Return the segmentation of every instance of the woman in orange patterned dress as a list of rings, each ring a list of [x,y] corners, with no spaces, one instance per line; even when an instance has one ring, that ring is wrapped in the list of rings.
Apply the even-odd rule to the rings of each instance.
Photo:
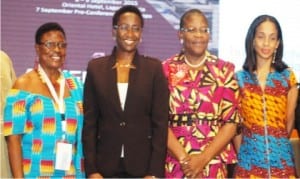
[[[246,39],[246,58],[242,71],[237,72],[237,79],[240,87],[241,95],[241,113],[243,120],[243,124],[242,135],[235,139],[239,151],[238,158],[239,162],[235,170],[235,178],[251,178],[255,177],[264,178],[291,178],[295,177],[295,170],[293,158],[293,153],[289,137],[293,127],[295,116],[295,109],[297,97],[297,83],[294,72],[282,61],[283,51],[283,45],[282,32],[279,23],[273,16],[265,15],[261,15],[254,20],[250,26],[248,32]]]

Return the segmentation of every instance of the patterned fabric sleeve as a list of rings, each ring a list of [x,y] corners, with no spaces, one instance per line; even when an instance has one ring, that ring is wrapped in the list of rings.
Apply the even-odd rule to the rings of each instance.
[[[168,59],[166,59],[166,60],[162,62],[163,70],[164,73],[167,79],[169,78],[169,64],[172,57]]]
[[[84,157],[83,159],[82,139],[83,118],[83,105],[82,101],[83,95],[83,85],[77,78],[72,76],[70,73],[66,72],[64,74],[69,88],[72,96],[76,102],[77,107],[78,111],[77,112],[79,117],[78,118],[77,138],[76,154],[75,159],[76,174],[76,178],[83,178],[85,177],[83,163]]]
[[[289,83],[290,87],[297,86],[298,81],[294,72],[292,69],[288,69],[289,72],[290,70]]]
[[[30,94],[24,91],[23,91],[16,89],[11,89],[6,99],[6,105],[4,109],[4,135],[6,136],[26,133],[30,128],[30,123],[27,119],[26,104],[28,104],[28,97]]]
[[[234,72],[234,66],[232,63],[226,62],[223,68],[224,78],[224,88],[225,86],[223,101],[222,107],[223,105],[223,111],[222,113],[223,117],[222,117],[225,122],[241,123],[241,119],[238,114],[238,108],[239,90],[237,80],[236,80]]]

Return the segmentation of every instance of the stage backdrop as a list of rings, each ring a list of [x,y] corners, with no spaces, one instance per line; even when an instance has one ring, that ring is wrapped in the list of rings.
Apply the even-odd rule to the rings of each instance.
[[[85,78],[85,72],[88,61],[92,58],[109,54],[115,42],[112,39],[112,14],[123,5],[129,4],[138,6],[142,12],[145,19],[145,26],[143,34],[143,41],[139,47],[140,52],[146,55],[158,58],[162,61],[174,54],[179,52],[181,47],[178,40],[177,33],[180,17],[186,10],[193,8],[198,8],[204,12],[208,18],[211,30],[211,37],[209,45],[209,50],[224,59],[234,62],[239,70],[245,58],[244,41],[247,29],[255,16],[267,13],[276,16],[281,23],[284,35],[284,60],[296,71],[298,76],[300,76],[300,53],[299,49],[300,45],[300,13],[297,13],[300,8],[300,1],[296,0],[192,0],[48,0],[28,0],[24,1],[16,0],[1,0],[1,49],[5,51],[12,58],[16,72],[18,76],[25,72],[33,67],[36,56],[34,48],[34,38],[35,32],[40,25],[46,22],[55,21],[61,24],[64,28],[66,32],[68,45],[67,52],[67,61],[65,68],[82,80]]]

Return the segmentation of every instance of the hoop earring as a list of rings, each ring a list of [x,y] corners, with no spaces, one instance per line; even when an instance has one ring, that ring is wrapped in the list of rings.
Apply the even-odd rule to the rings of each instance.
[[[276,56],[277,50],[275,50],[273,54],[272,64],[275,64]]]

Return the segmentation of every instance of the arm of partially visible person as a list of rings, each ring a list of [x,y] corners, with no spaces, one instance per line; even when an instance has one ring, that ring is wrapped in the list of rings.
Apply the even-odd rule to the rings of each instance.
[[[297,104],[298,95],[297,80],[296,76],[293,70],[292,69],[288,69],[290,73],[289,74],[289,81],[288,81],[290,88],[288,92],[287,99],[286,119],[286,125],[288,136],[289,138],[291,134],[293,129],[294,129],[295,119],[295,111]]]
[[[99,117],[99,114],[95,88],[94,87],[93,78],[88,65],[86,80],[85,78],[84,90],[83,101],[84,117],[82,135],[83,150],[84,158],[84,163],[86,175],[87,178],[102,178],[102,176],[98,173],[97,166],[96,148],[97,142],[97,131],[98,124],[97,126],[97,121]]]
[[[288,112],[286,114],[287,118],[287,128],[288,136],[290,136],[294,128],[295,118],[295,111],[297,103],[298,93],[297,85],[293,85],[295,86],[292,86],[288,93],[287,102],[287,107],[286,111]]]
[[[23,171],[22,153],[21,144],[21,135],[9,135],[11,136],[6,136],[7,147],[8,149],[8,153],[10,164],[12,175],[15,178],[24,178]]]
[[[3,51],[1,49],[0,54],[0,60],[1,64],[0,69],[0,82],[1,92],[0,96],[1,100],[0,107],[1,110],[0,113],[2,117],[3,108],[5,103],[5,99],[9,91],[13,85],[13,84],[16,79],[16,75],[13,66],[12,61],[8,55]]]
[[[165,160],[167,148],[167,137],[168,115],[168,111],[169,93],[168,88],[167,81],[163,73],[162,67],[160,62],[157,62],[155,67],[153,88],[152,97],[151,111],[152,133],[152,152],[151,157],[149,161],[149,166],[148,173],[146,177],[153,176],[161,178],[165,177],[164,176],[164,172]]]
[[[12,61],[8,55],[3,51],[1,49],[0,54],[0,104],[0,119],[1,139],[1,144],[5,144],[4,140],[5,140],[3,136],[3,109],[5,104],[5,100],[9,91],[11,88],[16,78],[15,72],[13,66]],[[2,176],[0,177],[7,177],[11,176],[11,170],[9,166],[8,158],[7,147],[6,145],[2,145],[0,150],[1,152],[1,169]]]

